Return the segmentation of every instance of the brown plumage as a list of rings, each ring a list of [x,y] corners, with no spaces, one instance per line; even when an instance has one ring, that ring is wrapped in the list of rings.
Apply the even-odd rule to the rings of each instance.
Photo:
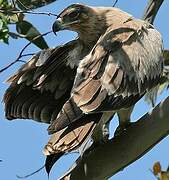
[[[117,111],[124,108],[128,108],[134,104],[149,90],[156,85],[157,85],[162,73],[163,66],[162,45],[161,37],[157,30],[155,30],[153,26],[144,21],[133,18],[132,16],[116,8],[103,8],[91,7],[80,5],[72,5],[64,10],[60,15],[60,17],[56,25],[58,29],[56,30],[68,29],[77,31],[81,40],[82,40],[84,44],[89,44],[91,42],[95,44],[90,52],[80,63],[78,67],[76,77],[73,88],[72,87],[71,97],[64,105],[61,112],[57,118],[49,127],[49,133],[54,133],[68,126],[80,118],[85,114],[95,113],[107,111]],[[79,15],[70,23],[64,21],[71,12],[78,12]],[[83,22],[83,14],[85,14],[85,22]],[[85,29],[88,36],[84,37]]]
[[[23,118],[26,119],[33,119],[37,121],[49,123],[56,118],[58,113],[62,107],[62,106],[69,97],[70,91],[71,90],[75,74],[75,69],[72,69],[68,66],[65,65],[66,61],[65,57],[67,56],[68,50],[70,50],[72,45],[74,46],[74,41],[66,45],[58,47],[59,48],[45,50],[37,54],[31,58],[29,62],[22,66],[20,70],[6,81],[11,84],[4,96],[5,107],[5,111],[7,119]],[[43,63],[43,58],[46,58],[44,62]],[[66,75],[69,74],[69,76]]]
[[[79,4],[73,4],[62,11],[53,26],[55,32],[66,29],[78,32],[78,38],[73,41],[52,50],[46,50],[46,53],[39,53],[34,57],[13,76],[9,80],[11,84],[5,95],[4,99],[6,110],[6,115],[8,119],[19,118],[28,118],[40,121],[51,123],[48,129],[49,134],[53,134],[44,149],[46,155],[58,154],[58,158],[63,154],[73,150],[80,146],[86,139],[90,137],[97,123],[102,121],[106,123],[113,116],[114,112],[118,112],[131,107],[148,91],[153,87],[157,85],[162,73],[163,68],[162,45],[161,37],[159,33],[153,26],[146,22],[133,18],[131,15],[116,8],[108,7],[91,7]],[[48,156],[47,161],[49,160],[51,156]],[[51,166],[47,168],[50,171]],[[129,117],[127,112],[127,119]],[[56,155],[54,159],[57,159]]]

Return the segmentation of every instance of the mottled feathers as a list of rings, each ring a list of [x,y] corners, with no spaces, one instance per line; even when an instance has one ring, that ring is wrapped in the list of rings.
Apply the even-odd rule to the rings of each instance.
[[[52,135],[49,141],[45,147],[43,152],[47,155],[46,168],[48,173],[52,166],[57,159],[64,154],[76,149],[84,143],[91,135],[97,123],[98,123],[105,111],[110,111],[115,112],[133,106],[145,93],[158,84],[160,78],[163,70],[162,41],[160,33],[151,25],[147,22],[136,19],[129,14],[116,8],[108,7],[92,7],[78,4],[74,4],[62,11],[59,16],[60,20],[55,24],[57,31],[65,29],[76,31],[79,35],[75,40],[53,49],[48,49],[38,53],[32,57],[30,61],[21,67],[18,72],[8,79],[10,85],[4,96],[6,118],[11,119],[21,118],[24,119],[33,119],[40,122],[51,123],[47,131]]]
[[[62,112],[58,118],[49,127],[49,132],[52,133],[57,131],[69,125],[78,119],[83,113],[87,114],[108,111],[115,111],[132,106],[148,91],[157,84],[161,76],[163,68],[162,46],[161,35],[149,23],[135,19],[130,19],[126,22],[125,22],[119,26],[113,24],[107,30],[99,39],[91,51],[79,64],[73,88],[72,87],[71,97],[62,108]],[[64,110],[67,105],[75,109],[75,113],[71,110],[64,113]],[[69,121],[66,117],[69,116]],[[74,114],[74,117],[70,114]]]

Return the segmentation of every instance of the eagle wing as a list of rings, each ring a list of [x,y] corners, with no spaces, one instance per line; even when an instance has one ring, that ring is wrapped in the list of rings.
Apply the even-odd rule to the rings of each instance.
[[[63,107],[59,117],[55,120],[53,122],[48,129],[49,133],[54,133],[70,125],[79,120],[80,117],[84,114],[89,114],[107,111],[113,111],[129,107],[134,104],[150,89],[154,86],[157,85],[162,73],[163,67],[162,42],[160,34],[155,30],[153,26],[146,22],[135,19],[131,19],[120,25],[113,25],[107,29],[106,33],[102,35],[92,50],[81,62],[78,67],[74,85],[72,89],[71,98],[67,101]]]
[[[53,49],[49,49],[42,51],[38,53],[30,59],[28,63],[24,64],[17,73],[10,77],[7,81],[10,85],[6,91],[4,97],[5,109],[6,117],[9,119],[32,119],[39,122],[51,123],[57,116],[65,102],[70,98],[70,94],[73,84],[76,73],[77,67],[71,68],[67,62],[69,60],[69,54],[76,48],[77,44],[76,40],[68,43],[62,46],[57,47]],[[49,141],[48,145],[44,148],[44,154],[48,155],[46,161],[46,169],[48,173],[57,159],[67,152],[77,149],[82,143],[87,140],[94,128],[97,122],[101,117],[101,113],[96,115],[89,115],[83,116],[80,120],[75,122],[73,125],[58,132],[54,134]]]
[[[11,84],[6,91],[4,96],[5,110],[5,114],[7,119],[17,119],[15,118],[24,119],[32,119],[36,121],[41,122],[49,123],[56,118],[58,113],[61,109],[63,105],[70,96],[70,92],[72,87],[75,76],[76,70],[76,66],[73,70],[69,65],[66,64],[67,60],[68,54],[76,45],[76,41],[72,41],[62,46],[51,49],[44,50],[36,54],[13,75],[6,81]]]

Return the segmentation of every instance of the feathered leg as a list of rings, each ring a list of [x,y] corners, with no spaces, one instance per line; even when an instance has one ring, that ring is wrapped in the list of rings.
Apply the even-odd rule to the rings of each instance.
[[[134,106],[132,106],[126,109],[122,109],[117,112],[117,113],[119,120],[119,125],[116,130],[114,134],[114,136],[118,136],[119,135],[125,131],[128,125],[129,126],[131,123],[131,114],[133,110]]]
[[[93,142],[97,144],[98,143],[106,142],[108,140],[109,136],[109,124],[115,113],[114,111],[112,112],[104,112],[102,116],[100,121],[99,122],[96,126],[92,135]]]

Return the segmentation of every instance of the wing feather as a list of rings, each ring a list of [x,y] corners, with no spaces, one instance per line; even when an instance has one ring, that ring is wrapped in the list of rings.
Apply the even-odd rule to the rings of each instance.
[[[131,19],[130,21],[124,23],[123,26],[117,27],[110,27],[107,31],[104,36],[102,36],[91,52],[80,64],[78,68],[72,94],[72,98],[77,105],[85,113],[101,111],[104,103],[104,110],[107,110],[115,110],[121,108],[130,106],[139,100],[149,89],[158,84],[158,81],[162,73],[163,66],[162,47],[162,42],[160,34],[149,24],[143,21]],[[108,102],[109,106],[105,105]]]
[[[76,66],[73,70],[72,68],[66,64],[68,54],[72,49],[76,47],[77,43],[76,41],[72,41],[62,46],[57,47],[53,49],[48,49],[40,52],[35,55],[30,59],[28,63],[24,64],[16,73],[7,80],[8,83],[10,83],[10,87],[6,91],[4,96],[5,110],[7,119],[14,119],[18,118],[23,119],[33,119],[40,122],[50,123],[51,119],[55,118],[63,105],[69,97],[76,71]]]
[[[48,128],[49,133],[54,133],[66,127],[79,120],[79,117],[83,116],[83,113],[89,114],[92,113],[96,113],[106,111],[115,111],[124,108],[128,108],[134,104],[149,90],[157,84],[162,74],[163,67],[162,46],[162,40],[159,32],[154,29],[153,26],[146,22],[135,19],[131,19],[121,24],[114,24],[108,28],[104,35],[102,35],[91,51],[80,63],[78,67],[76,76],[70,99],[66,103],[63,107],[62,112],[58,117]],[[71,111],[71,102],[74,102],[74,108],[78,111],[77,115]],[[64,112],[65,106],[69,107],[69,111]]]

